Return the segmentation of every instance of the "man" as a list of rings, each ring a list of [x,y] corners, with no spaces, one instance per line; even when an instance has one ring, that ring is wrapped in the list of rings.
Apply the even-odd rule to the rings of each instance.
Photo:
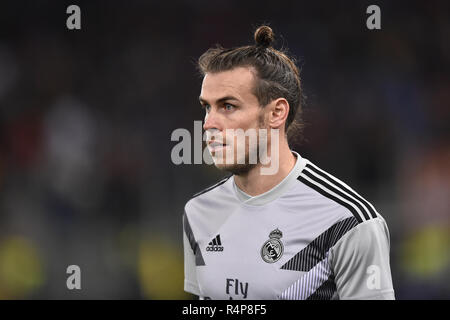
[[[283,53],[271,47],[273,32],[268,26],[261,26],[255,33],[256,45],[230,49],[217,48],[208,50],[199,58],[199,66],[204,76],[199,100],[206,112],[204,126],[207,136],[209,150],[217,167],[231,173],[231,176],[194,196],[186,205],[183,217],[185,264],[185,290],[204,299],[394,299],[389,260],[389,233],[385,221],[372,205],[347,185],[318,167],[289,148],[288,135],[295,131],[295,115],[301,110],[301,90],[299,72],[294,62]],[[247,139],[243,143],[235,132],[239,129],[248,132],[256,132],[259,139],[256,144]],[[273,165],[277,161],[276,171],[265,175],[262,170]],[[257,162],[251,162],[251,153],[257,153]],[[238,151],[242,143],[246,147],[244,153]]]

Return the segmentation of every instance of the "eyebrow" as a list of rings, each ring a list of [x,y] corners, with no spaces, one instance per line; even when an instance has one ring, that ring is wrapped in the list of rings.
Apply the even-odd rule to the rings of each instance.
[[[240,102],[242,102],[239,99],[233,96],[226,96],[221,98],[220,98],[216,100],[216,103],[219,103],[230,100],[234,100]],[[199,95],[199,100],[201,104],[205,103],[208,104],[208,101],[204,99],[200,96]]]

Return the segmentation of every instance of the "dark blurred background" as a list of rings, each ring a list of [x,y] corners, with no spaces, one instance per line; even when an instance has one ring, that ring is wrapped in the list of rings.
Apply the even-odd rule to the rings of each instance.
[[[450,299],[450,146],[449,142],[450,84],[450,1],[184,1],[7,1],[0,4],[0,299],[190,299],[183,291],[182,211],[190,196],[218,180],[225,174],[208,165],[173,165],[170,155],[175,143],[169,139],[174,129],[183,128],[193,131],[193,121],[204,119],[198,100],[201,82],[194,63],[206,49],[218,43],[226,47],[253,44],[253,30],[262,23],[269,23],[278,37],[276,48],[287,48],[299,61],[304,89],[307,96],[305,141],[292,146],[299,153],[352,186],[373,204],[388,222],[391,236],[391,265],[397,299]],[[381,30],[371,31],[366,28],[366,7],[376,3],[381,9]],[[81,7],[81,30],[68,31],[66,9],[71,3]],[[81,267],[81,290],[68,291],[66,267],[73,264]]]

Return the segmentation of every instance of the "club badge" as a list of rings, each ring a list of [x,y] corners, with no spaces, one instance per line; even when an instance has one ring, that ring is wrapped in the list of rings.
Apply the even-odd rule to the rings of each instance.
[[[279,260],[283,253],[284,248],[282,243],[281,241],[282,233],[278,228],[269,233],[269,237],[270,239],[266,241],[263,245],[261,249],[261,256],[264,261],[268,263],[273,263]]]

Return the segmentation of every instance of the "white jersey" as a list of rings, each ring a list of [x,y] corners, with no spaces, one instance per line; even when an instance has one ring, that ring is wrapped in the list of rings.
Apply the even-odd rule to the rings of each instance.
[[[389,261],[389,232],[385,221],[372,205],[344,183],[319,168],[308,160],[293,152],[297,157],[296,165],[282,182],[264,194],[251,197],[237,187],[232,176],[196,195],[186,205],[183,217],[185,270],[184,290],[205,299],[367,299],[395,299]]]

